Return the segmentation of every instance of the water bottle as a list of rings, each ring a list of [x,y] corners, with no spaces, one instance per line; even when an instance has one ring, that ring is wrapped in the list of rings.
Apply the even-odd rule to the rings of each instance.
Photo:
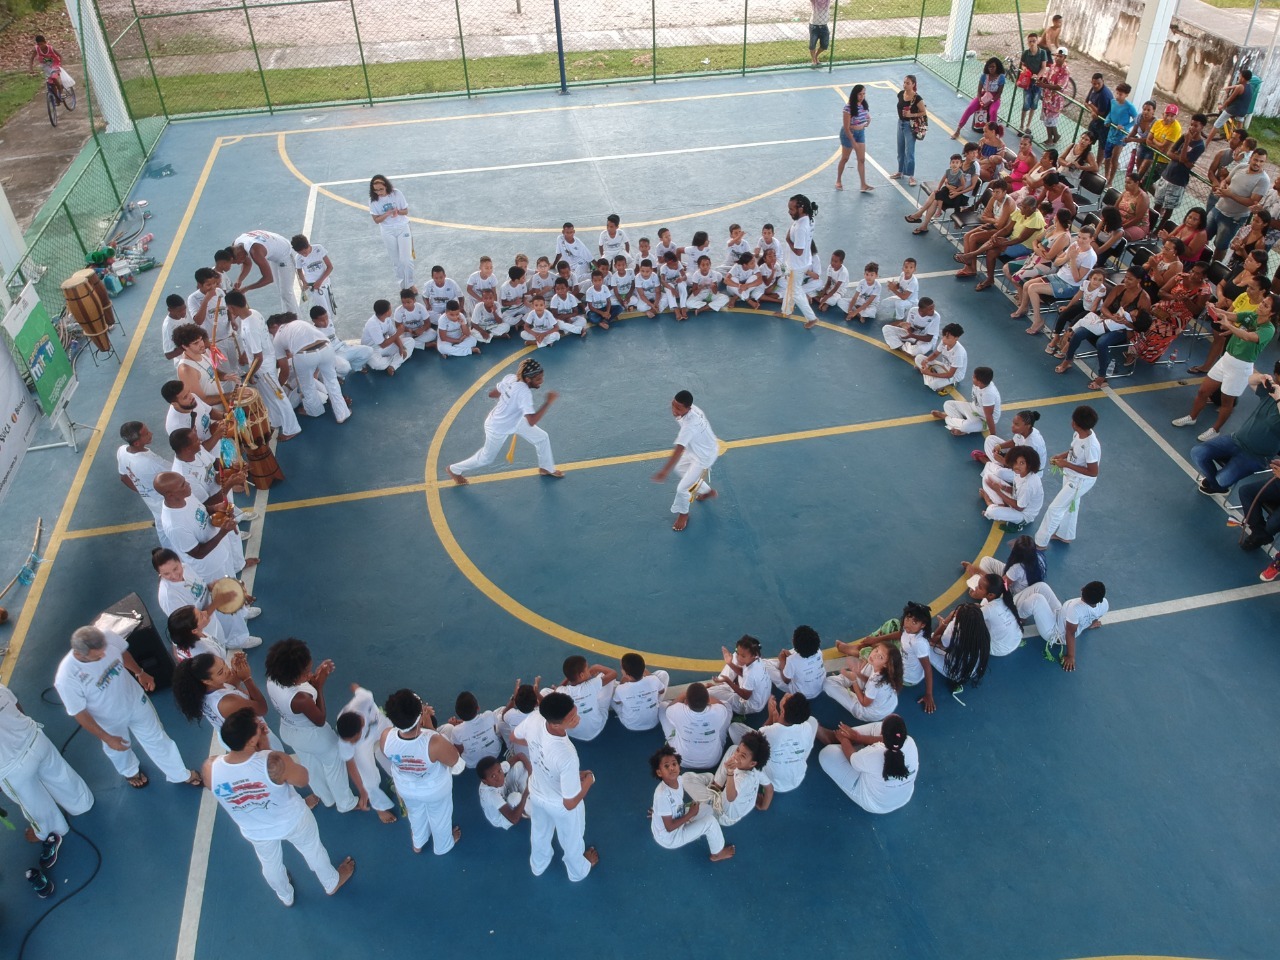
[[[36,868],[31,868],[26,871],[26,878],[31,884],[37,896],[42,899],[46,899],[52,895],[55,891],[55,886],[43,871]]]
[[[1115,376],[1116,372],[1116,361],[1112,359],[1109,364],[1105,376],[1110,377]]]
[[[1170,354],[1170,363],[1178,363],[1178,351],[1175,347]]]

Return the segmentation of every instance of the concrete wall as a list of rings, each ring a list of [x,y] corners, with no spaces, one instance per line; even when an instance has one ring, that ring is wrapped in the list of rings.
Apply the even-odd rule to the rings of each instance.
[[[1198,112],[1214,110],[1224,88],[1240,66],[1251,66],[1257,72],[1267,51],[1258,47],[1243,48],[1196,25],[1174,17],[1156,82],[1157,91]],[[1122,76],[1128,71],[1144,5],[1143,0],[1052,0],[1050,11],[1064,16],[1064,36],[1069,47],[1115,68]],[[1110,85],[1118,81],[1108,78]]]

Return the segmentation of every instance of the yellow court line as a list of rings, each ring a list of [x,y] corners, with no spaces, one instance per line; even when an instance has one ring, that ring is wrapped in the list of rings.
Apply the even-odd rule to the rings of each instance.
[[[127,523],[68,531],[62,536],[62,540],[67,541],[120,534],[134,532],[153,528],[155,523],[148,521]]]
[[[0,666],[0,682],[8,683],[15,669],[62,544],[67,537],[69,524],[85,485],[88,475],[145,337],[150,319],[166,289],[169,276],[212,170],[220,148],[216,140],[207,157],[183,216],[175,232],[130,343],[76,471],[69,492],[56,521],[43,563],[38,565],[36,575],[17,622],[9,648],[10,654]]]
[[[632,100],[593,104],[570,104],[547,107],[516,109],[468,114],[437,116],[395,120],[373,121],[343,125],[304,128],[282,131],[268,131],[241,134],[233,138],[235,142],[250,139],[385,127],[533,115],[549,113],[600,110],[624,107],[658,105],[699,101],[785,94],[825,89],[829,84],[815,85],[649,99]]]
[[[333,505],[421,492],[425,490],[425,484],[409,484],[319,497],[273,503],[267,507],[267,512],[272,513],[314,507]]]
[[[704,218],[758,202],[790,189],[819,174],[839,159],[841,149],[837,148],[835,152],[820,165],[788,182],[754,196],[717,207],[705,209],[682,215],[655,220],[627,223],[628,229],[634,229],[679,222],[697,218]],[[513,227],[459,223],[409,216],[409,220],[415,223],[454,230],[514,234],[555,234],[561,232],[562,226]],[[367,213],[368,205],[342,196],[311,180],[300,171],[288,155],[285,138],[283,133],[277,137],[277,149],[281,160],[287,170],[304,184],[325,197]],[[604,229],[604,225],[579,225],[578,230],[593,231]]]

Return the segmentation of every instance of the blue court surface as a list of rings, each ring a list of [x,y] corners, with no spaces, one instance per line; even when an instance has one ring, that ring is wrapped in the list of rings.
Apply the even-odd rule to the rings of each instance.
[[[126,787],[86,733],[65,751],[97,796],[54,867],[62,899],[97,869],[97,877],[31,935],[25,957],[223,958],[267,951],[282,959],[424,952],[451,957],[626,957],[672,953],[1036,960],[1115,956],[1256,958],[1275,957],[1277,760],[1262,738],[1277,726],[1277,586],[1257,582],[1265,557],[1241,552],[1220,503],[1197,492],[1187,455],[1196,432],[1170,427],[1197,389],[1184,364],[1148,368],[1098,394],[1078,371],[1061,377],[1000,294],[952,280],[954,246],[903,224],[917,192],[893,181],[895,66],[784,74],[229,119],[172,124],[155,154],[176,176],[144,183],[165,265],[122,302],[131,340],[74,479],[53,538],[15,634],[11,687],[59,746],[75,727],[47,690],[72,630],[135,590],[157,614],[146,509],[117,479],[113,454],[122,421],[162,422],[160,328],[165,294],[191,292],[193,272],[245,229],[307,233],[331,253],[340,335],[356,338],[374,300],[397,292],[365,200],[369,176],[386,174],[410,201],[420,287],[438,262],[461,284],[487,253],[502,276],[517,253],[548,256],[565,219],[589,245],[614,211],[633,242],[668,225],[679,245],[706,229],[718,257],[734,222],[754,241],[766,221],[787,228],[787,197],[802,191],[820,205],[814,232],[823,262],[840,247],[854,278],[873,259],[887,280],[913,255],[945,321],[962,323],[971,364],[994,367],[1007,423],[1019,409],[1037,409],[1051,454],[1067,448],[1071,410],[1088,402],[1100,413],[1101,480],[1082,503],[1078,542],[1050,546],[1048,581],[1063,600],[1094,578],[1105,581],[1112,614],[1081,640],[1073,675],[1044,660],[1036,637],[955,699],[939,683],[937,713],[925,716],[908,687],[898,704],[922,757],[914,800],[896,813],[873,817],[849,802],[812,758],[804,784],[725,832],[737,858],[712,865],[701,843],[671,852],[653,843],[646,814],[655,787],[646,762],[662,735],[629,733],[615,722],[578,752],[599,780],[587,800],[587,838],[602,860],[585,882],[570,885],[558,859],[541,879],[530,876],[527,823],[501,833],[483,821],[472,771],[453,781],[460,845],[445,857],[412,854],[405,821],[386,827],[372,813],[316,811],[329,853],[358,859],[356,877],[331,900],[291,850],[297,904],[281,908],[262,878],[252,850],[206,792],[165,784],[152,765],[146,791]],[[464,488],[448,483],[443,468],[479,447],[489,388],[527,353],[519,342],[496,342],[472,359],[418,354],[396,375],[352,374],[353,419],[303,419],[304,435],[276,450],[287,480],[260,497],[250,545],[266,643],[294,635],[337,663],[328,698],[332,720],[354,681],[384,696],[409,685],[447,716],[461,689],[497,708],[518,678],[559,679],[562,659],[577,651],[611,667],[630,649],[681,683],[712,675],[722,646],[749,632],[774,656],[804,622],[829,645],[864,635],[917,599],[942,612],[962,594],[959,561],[1006,554],[1012,534],[982,519],[975,436],[954,438],[928,415],[943,402],[879,337],[880,322],[849,326],[832,312],[814,329],[760,310],[634,320],[537,352],[557,401],[544,421],[565,479],[539,478],[527,443]],[[650,483],[677,434],[669,399],[688,388],[726,446],[711,476],[719,499],[695,506],[686,532],[671,533],[673,482]],[[0,939],[10,957],[43,910],[21,876],[36,854],[17,831],[0,836]],[[869,84],[868,177],[876,191],[833,190],[841,101],[857,82]],[[934,180],[947,163],[956,98],[923,76],[934,129],[918,150],[918,176]],[[185,723],[164,691],[154,702],[190,766],[209,754],[210,730]],[[849,717],[825,696],[814,709],[826,727]],[[249,296],[264,315],[279,309],[270,287]],[[248,656],[260,679],[265,646]]]

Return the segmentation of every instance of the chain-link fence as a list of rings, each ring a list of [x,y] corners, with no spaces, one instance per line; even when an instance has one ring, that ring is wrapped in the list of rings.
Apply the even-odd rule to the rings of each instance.
[[[123,132],[106,132],[99,118],[87,60],[77,68],[85,74],[76,78],[77,109],[87,112],[91,139],[40,210],[26,233],[26,254],[4,280],[15,293],[28,281],[34,282],[42,301],[52,314],[60,311],[64,303],[60,284],[74,272],[84,268],[90,256],[101,247],[118,220],[129,193],[141,173],[167,122],[162,115],[141,118]],[[81,5],[78,14],[92,16],[92,8]],[[81,36],[85,25],[76,24]]]

